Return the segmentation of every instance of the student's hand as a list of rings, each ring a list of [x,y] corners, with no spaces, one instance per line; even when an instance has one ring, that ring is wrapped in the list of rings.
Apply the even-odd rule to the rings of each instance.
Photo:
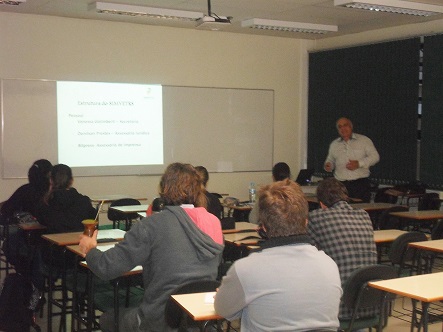
[[[81,252],[83,253],[83,257],[87,256],[86,255],[91,249],[96,247],[97,245],[97,240],[98,230],[95,230],[92,237],[88,237],[88,236],[83,234],[80,236],[80,240],[79,244]]]

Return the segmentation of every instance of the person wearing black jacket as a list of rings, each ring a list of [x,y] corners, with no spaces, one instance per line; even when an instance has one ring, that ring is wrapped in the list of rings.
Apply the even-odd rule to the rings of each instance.
[[[63,164],[58,164],[53,167],[51,175],[51,183],[52,187],[49,196],[48,202],[41,207],[37,215],[39,222],[47,227],[47,233],[59,233],[66,232],[83,231],[83,226],[82,221],[86,219],[94,219],[96,212],[92,205],[89,197],[81,194],[73,187],[73,177],[71,168]]]
[[[206,190],[207,183],[209,179],[209,174],[207,170],[204,166],[196,166],[195,168],[202,180],[207,201],[207,210],[210,214],[211,213],[220,219],[222,216],[222,206],[218,197],[215,195],[211,193]]]
[[[7,201],[5,201],[1,207],[1,224],[8,224],[13,222],[13,216],[15,212],[27,212],[36,218],[39,207],[48,193],[50,185],[50,178],[52,166],[51,162],[45,159],[41,159],[34,162],[28,171],[28,183],[21,186],[15,191]]]

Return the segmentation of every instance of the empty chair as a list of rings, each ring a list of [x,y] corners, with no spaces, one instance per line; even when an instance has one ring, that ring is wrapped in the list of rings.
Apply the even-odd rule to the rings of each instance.
[[[422,196],[421,196],[419,201],[418,204],[418,210],[439,210],[441,204],[438,193],[427,193]]]
[[[391,263],[397,270],[399,277],[406,271],[408,275],[412,275],[414,271],[418,271],[420,267],[420,263],[417,259],[417,250],[409,246],[409,243],[414,242],[428,241],[427,237],[424,233],[420,232],[409,232],[399,236],[396,240],[394,240],[391,246],[388,256]]]
[[[431,235],[431,239],[434,240],[436,240],[443,239],[443,220],[439,220],[432,229]]]
[[[125,230],[129,230],[130,226],[130,222],[135,219],[138,219],[139,217],[137,213],[125,213],[118,211],[109,208],[107,215],[108,219],[113,222],[113,228],[120,228],[120,222],[125,222]],[[141,205],[141,204],[138,200],[130,198],[122,198],[124,199],[119,199],[111,203],[110,207],[118,206]]]
[[[386,299],[393,299],[393,295],[387,293],[369,286],[367,282],[397,278],[397,273],[393,267],[385,265],[370,265],[355,270],[347,280],[343,288],[342,300],[348,308],[353,308],[352,316],[348,319],[340,319],[340,330],[349,331],[377,327],[381,331],[387,317],[384,318]],[[359,317],[358,312],[365,308],[370,314],[366,317]]]

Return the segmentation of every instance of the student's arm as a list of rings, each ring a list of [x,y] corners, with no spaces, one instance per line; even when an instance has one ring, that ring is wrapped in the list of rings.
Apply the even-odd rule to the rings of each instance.
[[[228,271],[226,276],[223,278],[222,283],[217,292],[214,303],[215,311],[220,315],[225,318],[229,320],[234,320],[240,318],[242,313],[243,308],[246,306],[245,294],[235,269],[235,263]]]

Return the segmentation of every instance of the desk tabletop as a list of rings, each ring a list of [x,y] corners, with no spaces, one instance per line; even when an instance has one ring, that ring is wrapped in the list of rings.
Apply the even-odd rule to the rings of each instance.
[[[148,210],[149,204],[140,204],[142,205],[137,205],[119,206],[111,206],[108,208],[124,213],[131,213],[144,212]]]
[[[130,195],[118,194],[112,194],[110,195],[96,195],[90,196],[90,200],[95,203],[101,203],[99,202],[105,203],[109,203],[120,199],[129,198],[133,198],[139,200],[147,200],[147,198],[146,197],[138,198]]]
[[[381,202],[374,202],[372,203],[356,203],[352,204],[352,207],[362,209],[366,211],[381,211],[386,210],[393,207],[399,206],[400,205],[396,204]]]
[[[431,302],[443,300],[443,272],[435,273],[419,275],[379,281],[373,282],[369,282],[369,286],[392,293],[408,297],[417,300],[425,302]]]
[[[42,238],[56,245],[61,246],[65,246],[77,244],[79,243],[81,232],[70,232],[68,233],[64,233],[46,234],[42,235]],[[126,232],[122,230],[116,229],[105,229],[98,231],[97,239],[105,239],[110,238],[118,240],[122,240]]]
[[[443,218],[443,211],[439,210],[422,210],[420,211],[413,211],[391,212],[390,215],[408,219],[421,220],[426,220],[439,219]]]
[[[247,231],[256,232],[258,225],[248,222],[235,222],[235,229],[229,229],[223,230],[223,233],[226,234],[242,232]]]
[[[195,321],[202,321],[222,319],[215,311],[213,301],[207,300],[214,297],[215,292],[205,292],[203,293],[179,294],[175,295],[171,295],[172,299]]]
[[[252,245],[257,244],[260,239],[261,239],[256,231],[252,231],[250,232],[232,233],[224,234],[224,235],[225,242],[228,242],[239,246],[242,245]],[[255,237],[253,238],[245,239],[249,237]]]
[[[392,242],[399,236],[405,233],[407,233],[407,231],[400,230],[394,229],[389,229],[387,230],[375,230],[374,233],[374,240],[376,244],[383,243]]]
[[[243,203],[239,205],[224,206],[230,209],[243,211],[247,211],[252,210],[253,207],[255,203]],[[221,205],[223,206],[223,204]]]
[[[47,228],[47,227],[43,225],[36,221],[37,222],[26,223],[22,223],[18,224],[18,227],[23,230],[26,231],[44,230]]]
[[[142,273],[143,269],[142,266],[138,265],[131,270],[124,273],[123,276],[128,276]],[[79,245],[70,245],[65,248],[77,255],[82,257],[83,253],[81,252],[80,247]],[[117,242],[111,242],[113,243],[99,244],[97,245],[97,249],[103,251],[109,250],[109,249],[114,247]],[[88,265],[86,261],[81,261],[80,264],[82,266],[88,268]]]
[[[443,240],[441,239],[439,240],[434,240],[418,242],[413,242],[409,243],[409,246],[422,250],[432,251],[437,252],[443,252]]]

